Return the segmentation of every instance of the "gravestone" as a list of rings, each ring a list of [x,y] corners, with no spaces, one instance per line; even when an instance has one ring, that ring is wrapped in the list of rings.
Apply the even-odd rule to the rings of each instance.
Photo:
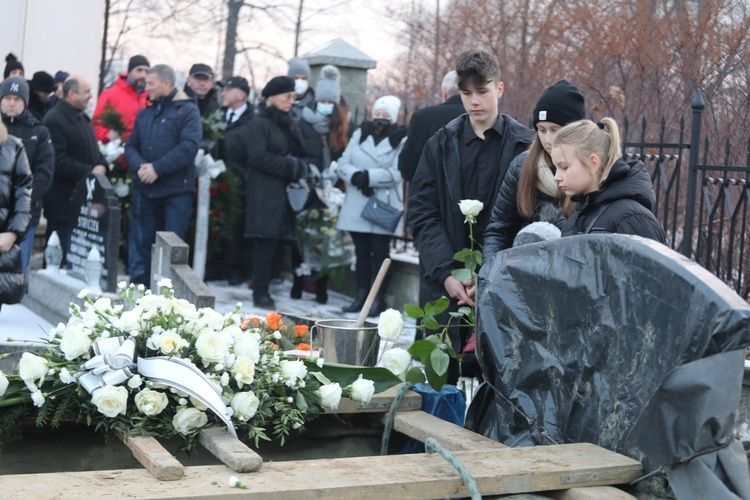
[[[70,223],[72,231],[69,251],[67,257],[70,274],[86,282],[86,265],[88,254],[95,245],[103,258],[103,268],[100,283],[102,290],[112,292],[116,291],[118,264],[118,256],[121,214],[118,199],[108,179],[102,174],[91,173],[77,183],[71,201],[72,209]]]

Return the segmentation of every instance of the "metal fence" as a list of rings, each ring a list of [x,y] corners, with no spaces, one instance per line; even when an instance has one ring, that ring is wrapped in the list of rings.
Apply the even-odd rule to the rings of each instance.
[[[729,142],[724,147],[724,161],[717,165],[709,164],[707,160],[710,146],[708,139],[700,140],[704,104],[699,91],[691,104],[692,114],[689,143],[683,118],[677,128],[669,128],[663,118],[656,128],[644,118],[640,121],[640,129],[634,134],[639,136],[634,142],[629,139],[633,128],[626,119],[623,125],[623,149],[626,159],[641,159],[650,171],[657,202],[653,211],[667,232],[669,246],[697,262],[723,280],[745,299],[750,293],[750,263],[748,259],[748,190],[750,186],[750,142],[746,166],[731,166],[729,161],[731,149]]]

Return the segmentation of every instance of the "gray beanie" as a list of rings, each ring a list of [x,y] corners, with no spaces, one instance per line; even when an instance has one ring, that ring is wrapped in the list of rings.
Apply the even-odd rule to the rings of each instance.
[[[307,61],[302,58],[296,57],[289,60],[289,65],[288,76],[291,78],[298,74],[304,74],[309,81],[311,74],[310,66]]]
[[[0,84],[0,100],[7,95],[15,94],[19,96],[23,99],[25,104],[28,105],[30,89],[28,83],[24,78],[16,77],[9,77]]]
[[[340,74],[338,69],[332,65],[326,65],[321,70],[320,79],[315,88],[315,96],[317,101],[328,100],[338,104],[341,98],[341,91],[339,81]]]

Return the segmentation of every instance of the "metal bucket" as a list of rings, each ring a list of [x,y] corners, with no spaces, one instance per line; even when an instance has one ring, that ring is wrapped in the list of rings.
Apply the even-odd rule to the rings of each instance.
[[[377,324],[367,322],[361,327],[355,327],[356,319],[327,319],[316,322],[312,329],[313,338],[317,332],[317,341],[320,351],[319,356],[327,362],[363,366],[375,366],[377,362],[377,357],[379,350],[379,338]]]

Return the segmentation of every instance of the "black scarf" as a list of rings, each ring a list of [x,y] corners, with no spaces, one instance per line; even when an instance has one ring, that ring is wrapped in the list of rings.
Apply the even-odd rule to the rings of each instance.
[[[374,132],[375,127],[372,121],[363,121],[361,125],[361,130],[360,145],[368,136],[372,136],[376,145],[385,138],[387,138],[394,149],[399,145],[401,141],[407,134],[407,127],[395,124],[392,124],[381,134],[377,136]]]

